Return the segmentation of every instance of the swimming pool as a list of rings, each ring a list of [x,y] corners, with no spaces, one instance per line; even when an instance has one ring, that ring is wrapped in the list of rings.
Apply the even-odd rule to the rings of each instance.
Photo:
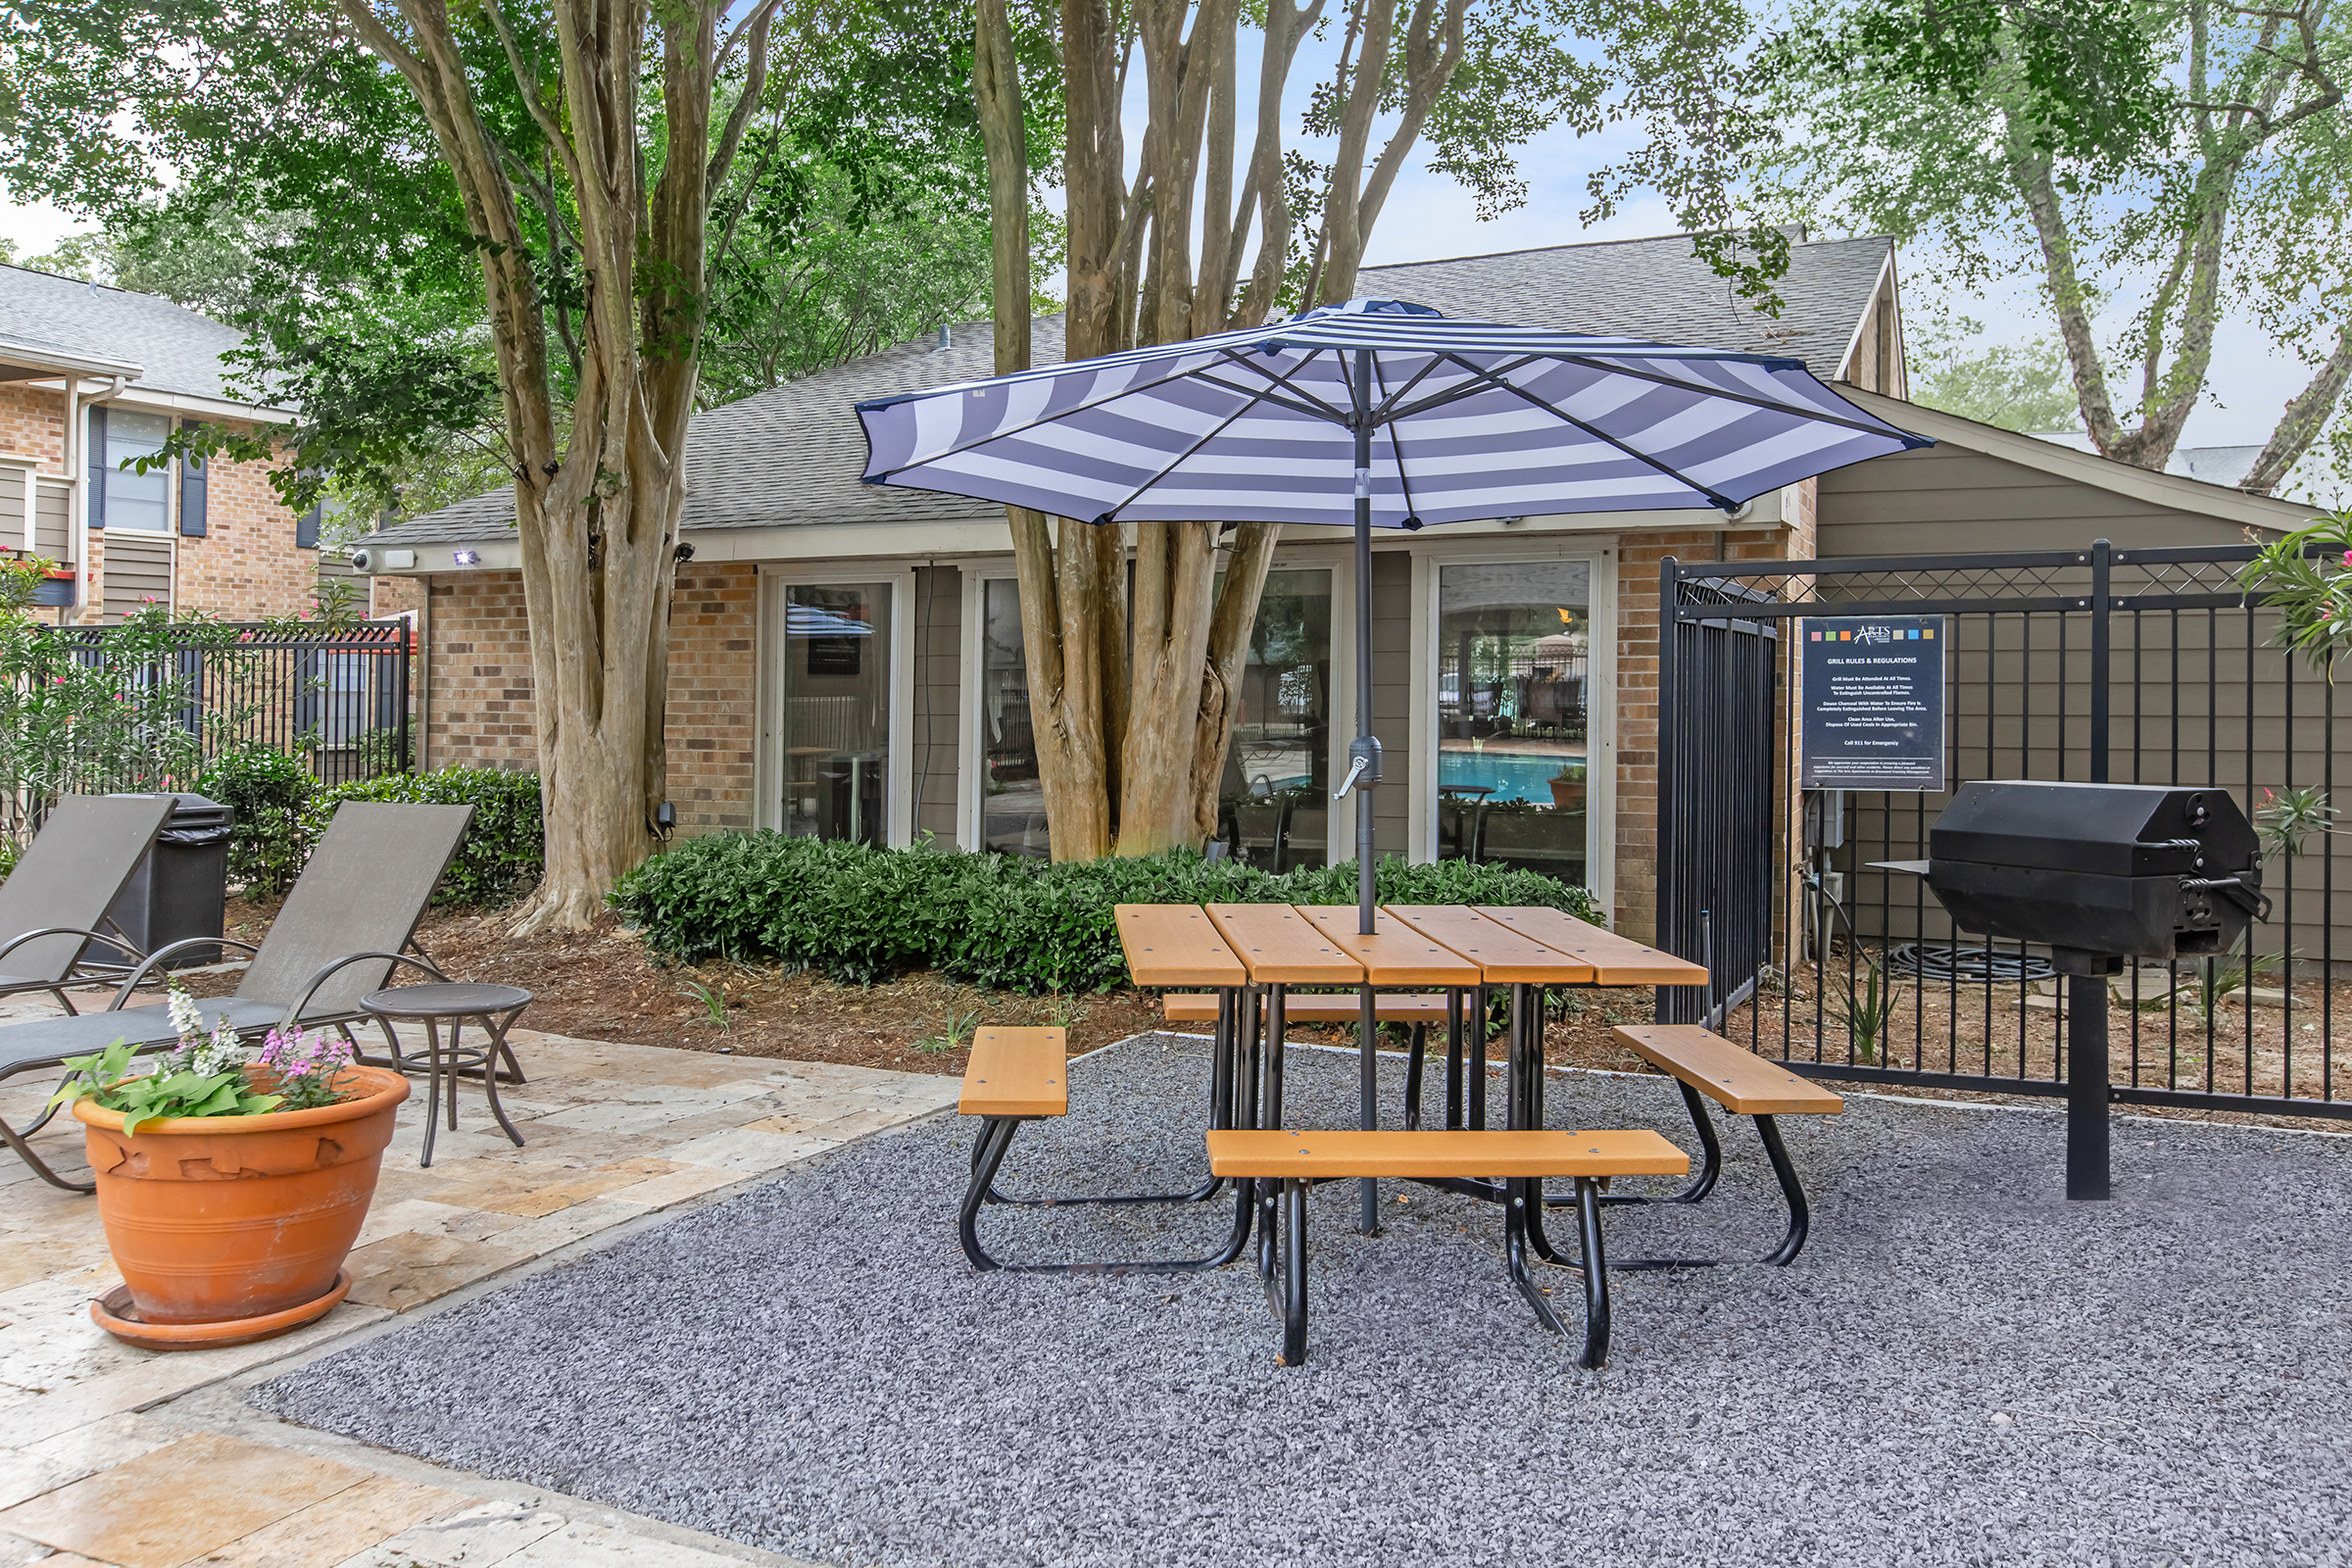
[[[1553,799],[1550,782],[1566,766],[1572,778],[1583,782],[1587,771],[1584,758],[1445,748],[1439,752],[1439,784],[1442,790],[1448,786],[1487,786],[1494,790],[1488,801],[1531,801],[1548,805]]]

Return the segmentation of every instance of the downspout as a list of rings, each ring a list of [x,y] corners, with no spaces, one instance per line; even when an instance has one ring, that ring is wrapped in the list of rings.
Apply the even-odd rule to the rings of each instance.
[[[68,538],[77,575],[76,610],[85,609],[96,601],[97,586],[89,540],[90,503],[87,457],[82,448],[86,439],[86,409],[118,398],[129,382],[125,376],[115,375],[109,388],[83,401],[79,395],[80,376],[70,374],[62,378],[66,398],[64,447],[69,502]]]

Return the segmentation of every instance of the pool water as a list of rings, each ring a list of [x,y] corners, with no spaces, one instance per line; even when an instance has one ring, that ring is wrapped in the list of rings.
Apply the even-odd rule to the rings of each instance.
[[[1529,801],[1548,805],[1552,802],[1551,780],[1566,767],[1571,777],[1582,783],[1587,773],[1583,757],[1497,752],[1477,752],[1446,747],[1439,752],[1439,784],[1442,790],[1448,786],[1489,786],[1494,791],[1487,801]]]

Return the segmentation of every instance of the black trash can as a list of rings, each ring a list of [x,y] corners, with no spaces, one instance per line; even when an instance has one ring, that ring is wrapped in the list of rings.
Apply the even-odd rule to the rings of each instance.
[[[191,794],[175,794],[173,808],[157,842],[108,909],[108,919],[145,955],[188,938],[220,936],[223,926],[227,855],[233,828],[233,808]],[[218,945],[190,948],[168,959],[165,967],[176,969],[219,962],[223,955]],[[134,964],[132,956],[91,945],[91,962]]]

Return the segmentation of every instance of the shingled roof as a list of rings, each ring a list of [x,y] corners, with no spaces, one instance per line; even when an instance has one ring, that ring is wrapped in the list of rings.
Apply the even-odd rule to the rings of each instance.
[[[141,389],[232,402],[246,402],[225,388],[220,355],[244,342],[240,332],[163,298],[16,267],[0,266],[0,360],[9,341],[35,351],[57,351],[92,361],[137,366],[141,372],[132,383]]]
[[[1358,295],[1427,303],[1448,314],[1533,326],[1637,335],[1663,342],[1799,358],[1825,378],[1834,375],[1882,277],[1891,241],[1874,238],[1795,245],[1779,291],[1786,309],[1774,319],[1739,302],[1728,283],[1691,255],[1688,235],[1641,240],[1550,248],[1371,269],[1359,273]],[[689,439],[685,530],[844,523],[956,521],[1002,516],[1002,509],[970,498],[861,484],[866,447],[853,409],[857,402],[994,374],[992,330],[983,321],[954,327],[945,350],[927,338],[882,351],[695,416]],[[513,493],[503,489],[408,521],[377,537],[388,546],[504,539],[514,526]],[[1062,358],[1062,318],[1051,316],[1035,322],[1033,354],[1038,364]]]

